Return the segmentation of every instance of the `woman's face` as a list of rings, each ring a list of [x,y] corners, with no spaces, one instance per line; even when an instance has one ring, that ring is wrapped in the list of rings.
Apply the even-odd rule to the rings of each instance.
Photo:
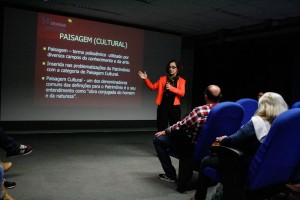
[[[178,71],[178,70],[177,66],[175,62],[171,62],[169,65],[169,74],[172,75],[177,75]]]

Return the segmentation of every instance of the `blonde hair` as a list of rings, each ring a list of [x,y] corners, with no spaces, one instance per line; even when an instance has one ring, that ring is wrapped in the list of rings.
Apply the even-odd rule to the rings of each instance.
[[[263,96],[259,98],[258,104],[258,108],[255,113],[254,115],[260,116],[261,117],[265,120],[269,121],[271,124],[275,118],[283,112],[288,110],[288,105],[280,94],[272,92],[268,92],[263,95]]]

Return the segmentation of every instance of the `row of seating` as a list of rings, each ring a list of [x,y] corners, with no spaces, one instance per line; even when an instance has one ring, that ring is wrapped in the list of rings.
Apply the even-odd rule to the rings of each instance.
[[[227,191],[226,199],[238,200],[251,199],[258,199],[263,196],[264,197],[272,196],[274,194],[286,190],[285,184],[292,182],[300,182],[300,108],[292,106],[289,110],[281,114],[273,123],[269,133],[265,141],[258,150],[250,166],[247,177],[247,181],[245,184],[241,182],[241,165],[240,161],[243,153],[231,148],[222,147],[222,146],[211,149],[211,145],[215,140],[215,138],[224,135],[229,135],[235,133],[239,128],[250,120],[259,105],[255,99],[245,98],[234,102],[221,102],[214,107],[209,114],[197,142],[194,153],[195,166],[199,165],[204,157],[209,155],[211,151],[217,152],[220,157],[222,169],[220,174],[215,169],[209,168],[205,169],[203,173],[216,181],[219,181],[225,184],[231,184],[235,186],[235,191]]]
[[[225,199],[237,200],[262,199],[268,198],[280,193],[284,193],[288,194],[289,192],[286,186],[287,183],[300,183],[300,123],[300,108],[293,108],[279,115],[274,121],[264,143],[259,147],[249,167],[246,177],[246,182],[242,182],[244,173],[242,169],[242,159],[243,153],[235,149],[222,146],[212,148],[211,151],[217,153],[220,159],[221,166],[219,172],[220,181],[225,185],[231,185],[234,191],[226,191]],[[217,175],[206,174],[209,176],[215,176]]]
[[[208,155],[207,151],[212,143],[213,143],[216,137],[224,135],[228,135],[232,134],[237,131],[240,127],[248,122],[254,114],[258,107],[258,101],[254,99],[250,98],[243,98],[233,102],[222,102],[216,105],[212,111],[208,116],[207,120],[203,128],[197,143],[194,154],[195,160],[200,163],[203,158]],[[295,102],[290,108],[300,108],[300,102]],[[300,139],[300,132],[299,137]]]

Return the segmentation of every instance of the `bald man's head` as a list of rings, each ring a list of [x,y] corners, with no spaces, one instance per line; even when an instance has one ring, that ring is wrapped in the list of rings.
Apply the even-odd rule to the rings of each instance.
[[[204,93],[206,97],[206,101],[208,102],[217,103],[219,102],[222,96],[220,87],[216,85],[209,85],[206,89]]]

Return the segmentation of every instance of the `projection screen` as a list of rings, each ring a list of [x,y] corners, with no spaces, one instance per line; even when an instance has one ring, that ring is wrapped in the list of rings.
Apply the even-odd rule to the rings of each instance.
[[[165,74],[165,66],[170,59],[180,59],[181,49],[181,36],[113,24],[67,16],[9,7],[4,7],[2,54],[1,105],[1,121],[33,121],[66,120],[156,120],[156,106],[155,101],[156,91],[150,91],[138,76],[138,70],[146,71],[150,79],[154,82],[161,76]]]

